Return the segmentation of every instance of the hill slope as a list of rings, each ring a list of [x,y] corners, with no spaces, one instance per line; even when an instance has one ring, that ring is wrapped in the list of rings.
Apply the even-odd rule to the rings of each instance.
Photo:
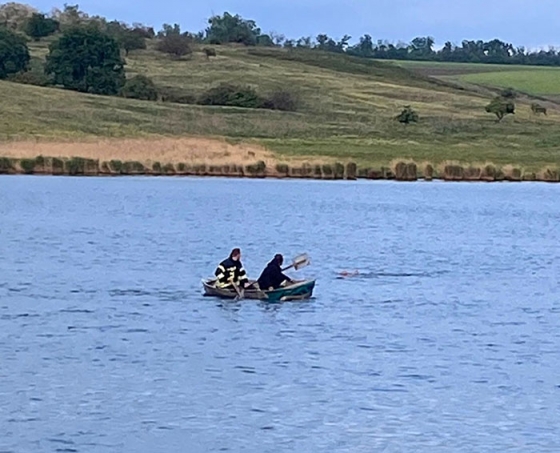
[[[272,150],[279,161],[293,159],[354,161],[361,165],[386,165],[397,157],[437,163],[449,160],[476,163],[491,161],[498,165],[513,164],[534,170],[559,163],[560,139],[560,116],[553,110],[546,116],[532,116],[528,99],[519,99],[516,114],[496,123],[495,118],[483,110],[493,93],[467,85],[463,87],[415,73],[393,64],[317,52],[290,52],[286,50],[221,46],[216,48],[217,57],[209,60],[199,51],[187,60],[174,60],[152,49],[132,52],[127,59],[128,76],[138,73],[150,76],[159,87],[192,98],[220,82],[250,84],[263,94],[279,88],[290,90],[299,96],[302,105],[297,112],[287,112],[138,101],[81,94],[63,90],[0,82],[0,138],[4,155],[9,154],[11,141],[64,141],[66,148],[74,141],[77,155],[81,140],[94,140],[102,137],[116,139],[196,136],[226,138],[232,143],[241,141]],[[404,126],[392,119],[405,105],[411,105],[420,115],[420,124]],[[32,53],[37,64],[46,54],[46,43],[32,44]],[[35,145],[33,153],[41,151]]]

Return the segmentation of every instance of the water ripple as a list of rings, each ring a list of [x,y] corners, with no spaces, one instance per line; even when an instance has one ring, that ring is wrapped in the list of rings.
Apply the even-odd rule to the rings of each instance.
[[[25,451],[110,452],[163,451],[211,451],[285,452],[297,451],[384,452],[559,451],[557,420],[560,413],[560,337],[559,320],[560,206],[555,185],[410,184],[169,178],[1,178],[2,231],[10,232],[0,262],[0,421],[0,453]],[[305,250],[312,256],[312,265],[290,275],[318,278],[315,297],[306,302],[222,301],[203,297],[200,279],[209,276],[234,245],[242,247],[245,267],[254,278],[276,252],[288,258]]]

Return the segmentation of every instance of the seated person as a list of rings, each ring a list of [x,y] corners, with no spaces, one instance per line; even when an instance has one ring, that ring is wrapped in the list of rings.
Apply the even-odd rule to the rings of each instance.
[[[217,278],[216,283],[216,287],[223,288],[233,287],[235,285],[243,289],[250,285],[246,273],[240,260],[241,258],[241,252],[239,248],[233,249],[228,258],[221,262],[215,271],[215,275]]]
[[[263,271],[258,280],[258,284],[261,290],[265,291],[279,288],[287,283],[291,283],[294,281],[282,273],[281,267],[283,262],[283,256],[280,254],[276,254],[272,261],[268,263],[267,267]]]

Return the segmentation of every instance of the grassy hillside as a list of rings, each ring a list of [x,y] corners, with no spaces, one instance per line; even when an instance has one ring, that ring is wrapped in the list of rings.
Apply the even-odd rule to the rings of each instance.
[[[0,82],[0,140],[5,142],[1,149],[10,150],[9,142],[16,140],[32,141],[74,141],[79,152],[79,141],[101,138],[142,138],[195,136],[224,137],[231,143],[244,142],[270,149],[279,161],[293,158],[351,160],[366,166],[386,165],[394,159],[403,158],[439,163],[450,160],[472,163],[492,162],[499,165],[512,164],[536,171],[544,166],[560,164],[560,116],[553,107],[548,116],[534,116],[529,109],[530,99],[519,99],[516,114],[497,124],[494,117],[483,110],[493,93],[467,84],[460,86],[452,78],[504,74],[509,75],[519,70],[510,67],[488,72],[453,74],[449,80],[437,80],[424,68],[420,74],[394,64],[317,52],[291,52],[281,49],[252,49],[224,46],[216,47],[217,57],[208,61],[201,52],[195,52],[190,59],[175,60],[152,49],[131,52],[127,60],[127,75],[142,74],[150,76],[161,89],[193,99],[220,82],[250,84],[264,95],[280,88],[290,90],[300,98],[300,108],[295,112],[287,112],[139,101],[82,94],[63,90]],[[420,114],[420,123],[404,127],[393,119],[404,105],[411,105]],[[31,44],[35,66],[46,56],[46,43]],[[464,65],[463,71],[473,71],[472,65]],[[510,81],[495,85],[511,86]],[[533,73],[553,71],[536,69]],[[524,67],[521,73],[534,70]]]

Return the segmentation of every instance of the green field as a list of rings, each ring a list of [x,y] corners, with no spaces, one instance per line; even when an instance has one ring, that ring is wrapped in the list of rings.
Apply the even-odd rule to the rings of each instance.
[[[555,96],[560,95],[560,68],[542,67],[536,66],[502,65],[457,63],[421,62],[412,61],[400,62],[391,63],[416,71],[420,74],[427,76],[437,77],[443,80],[454,81],[460,81],[487,87],[514,88],[520,92],[532,95],[545,96]]]
[[[249,84],[265,95],[277,89],[288,89],[300,98],[300,106],[296,112],[289,112],[189,105],[172,103],[140,101],[89,95],[51,88],[43,88],[0,81],[0,140],[80,140],[95,137],[121,137],[190,136],[225,137],[231,140],[262,144],[277,154],[279,160],[290,157],[329,158],[356,162],[360,165],[385,165],[395,159],[413,159],[418,162],[427,161],[437,164],[449,160],[473,163],[515,164],[534,171],[548,165],[560,165],[560,117],[554,105],[549,105],[549,116],[534,116],[530,109],[530,99],[519,99],[516,114],[497,123],[494,117],[483,110],[493,94],[470,85],[488,77],[489,85],[512,86],[512,81],[522,81],[534,91],[556,93],[545,81],[553,79],[555,69],[504,67],[487,72],[471,72],[483,65],[445,65],[430,63],[395,64],[318,52],[290,52],[283,49],[250,49],[244,47],[216,46],[217,58],[209,60],[198,50],[189,59],[175,60],[152,49],[130,52],[126,67],[128,75],[143,74],[152,78],[159,88],[193,98],[220,82]],[[404,126],[393,120],[404,105],[411,105],[420,115],[420,123]],[[46,56],[46,43],[30,44],[35,66]]]

